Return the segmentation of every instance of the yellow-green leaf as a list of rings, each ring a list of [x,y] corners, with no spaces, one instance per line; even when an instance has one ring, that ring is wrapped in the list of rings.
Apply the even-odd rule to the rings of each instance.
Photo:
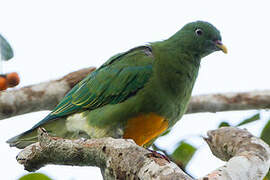
[[[29,173],[31,174],[27,174],[21,177],[19,180],[52,180],[52,179],[45,175],[41,173]]]
[[[182,141],[181,141],[179,145],[172,154],[171,156],[174,161],[183,168],[185,168],[189,161],[190,161],[194,154],[197,149],[191,145]]]

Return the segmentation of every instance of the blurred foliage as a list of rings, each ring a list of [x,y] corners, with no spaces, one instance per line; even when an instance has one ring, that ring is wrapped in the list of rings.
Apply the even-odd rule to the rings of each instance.
[[[19,180],[52,180],[52,179],[45,175],[46,174],[38,173],[29,173],[31,174],[27,174],[21,177]]]
[[[228,122],[224,121],[223,121],[219,124],[218,128],[224,127],[228,127],[231,126]]]
[[[6,39],[0,34],[0,45],[1,59],[3,60],[7,60],[11,59],[14,55],[12,48]]]
[[[266,176],[265,176],[263,180],[270,180],[270,173],[268,172]]]
[[[160,135],[161,136],[159,137],[164,136],[170,133],[171,129],[167,129],[165,132]]]
[[[270,145],[270,120],[269,120],[263,129],[260,136],[262,140],[263,140],[268,144]]]
[[[6,39],[0,34],[0,57],[1,55],[0,62],[0,91],[6,90],[7,88],[11,88],[16,86],[19,84],[20,80],[18,73],[14,72],[10,73],[5,73],[3,74],[2,60],[6,60],[5,61],[12,59],[14,55],[12,48]]]
[[[239,126],[247,124],[255,121],[260,120],[261,116],[260,118],[260,112],[259,112],[254,115],[252,115],[252,116],[241,121],[239,124],[238,124],[234,126]],[[219,124],[218,128],[225,127],[233,126],[228,122],[226,121],[223,121]]]
[[[197,149],[193,146],[183,141],[181,141],[178,146],[171,155],[171,157],[175,163],[176,163],[183,169],[185,169],[186,166],[192,158]]]
[[[246,124],[259,120],[260,120],[260,113],[259,112],[254,115],[246,119],[245,119],[242,121],[237,125],[235,126],[240,126]]]
[[[264,139],[264,143],[265,141],[269,146],[270,144],[270,120],[268,120],[268,121],[264,127],[262,131],[260,136],[263,141]],[[263,179],[266,180],[270,180],[270,173],[269,170],[265,178]]]

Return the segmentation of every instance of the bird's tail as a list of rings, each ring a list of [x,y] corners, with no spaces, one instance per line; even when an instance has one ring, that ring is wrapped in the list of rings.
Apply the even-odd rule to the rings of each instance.
[[[46,122],[37,124],[31,129],[8,140],[7,141],[8,144],[12,147],[16,147],[20,149],[25,148],[25,147],[38,141],[37,133],[37,129],[40,127],[45,128],[49,135],[59,137],[71,139],[84,138],[90,138],[88,134],[84,131],[83,130],[71,131],[68,130],[66,124],[66,119],[64,118],[56,118]]]
[[[37,142],[37,130],[35,129],[31,129],[29,130],[14,137],[13,137],[6,141],[11,147],[16,147],[20,149],[22,149],[31,144]]]
[[[49,122],[38,125],[40,126],[35,126],[31,129],[16,136],[6,141],[11,147],[16,147],[20,149],[25,148],[25,147],[38,141],[37,133],[37,129],[40,127],[44,127],[49,134],[49,135],[53,136],[62,137],[66,137],[67,133],[67,130],[65,124],[65,119],[58,118],[60,119],[55,119]]]

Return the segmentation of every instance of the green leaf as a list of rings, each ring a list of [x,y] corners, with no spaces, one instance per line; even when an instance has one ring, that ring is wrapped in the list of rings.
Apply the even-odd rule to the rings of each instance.
[[[190,161],[194,154],[197,149],[198,148],[196,148],[189,144],[182,141],[181,141],[179,145],[172,154],[171,156],[175,162],[176,163],[179,165],[181,166],[179,167],[185,168],[189,161]]]
[[[248,123],[253,122],[260,119],[260,113],[256,113],[256,114],[244,120],[237,125],[238,126],[240,126]]]
[[[164,136],[170,133],[171,129],[168,129],[163,133],[158,137]]]
[[[269,146],[270,144],[270,119],[264,127],[262,131],[260,136],[262,140],[268,144]],[[270,174],[269,171],[263,180],[270,180]]]
[[[269,146],[270,144],[270,120],[269,120],[263,129],[261,133],[261,139],[267,143]]]
[[[265,176],[263,180],[270,180],[270,174],[269,170],[266,176]]]
[[[20,178],[19,180],[52,180],[52,179],[45,175],[41,173],[32,173],[25,175]]]
[[[6,61],[12,58],[14,55],[12,48],[5,38],[1,35],[0,36],[0,48],[1,58],[2,60],[6,60]]]
[[[220,123],[218,127],[219,128],[223,127],[227,127],[232,126],[227,122],[224,121]]]

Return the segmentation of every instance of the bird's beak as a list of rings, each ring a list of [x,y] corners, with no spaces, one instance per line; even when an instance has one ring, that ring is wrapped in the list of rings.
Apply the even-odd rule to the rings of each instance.
[[[220,40],[216,40],[215,43],[218,48],[226,54],[228,53],[227,47],[225,45],[224,46]]]

